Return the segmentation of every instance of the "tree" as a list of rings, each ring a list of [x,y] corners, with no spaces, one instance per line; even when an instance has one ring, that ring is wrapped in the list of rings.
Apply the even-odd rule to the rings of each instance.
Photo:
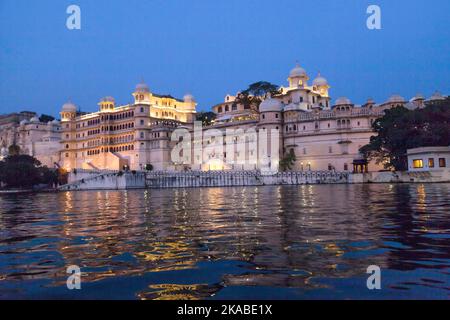
[[[281,160],[280,159],[279,165],[281,170],[284,171],[292,170],[296,160],[296,156],[294,151],[292,148],[289,153],[285,154]]]
[[[370,143],[362,147],[359,151],[369,160],[374,160],[378,163],[382,163],[386,169],[394,169],[400,171],[407,170],[407,150],[413,148],[431,146],[450,146],[450,101],[448,98],[446,103],[426,106],[424,109],[409,110],[403,107],[397,107],[386,111],[384,116],[374,122],[372,126],[377,135],[371,137]]]
[[[241,92],[236,98],[236,102],[244,105],[244,108],[249,109],[258,110],[260,104],[265,98],[268,93],[272,96],[280,94],[279,86],[276,85],[269,82],[264,81],[260,81],[250,85],[247,89]]]
[[[4,183],[9,188],[30,188],[36,185],[42,184],[53,185],[58,182],[56,171],[50,169],[44,166],[35,158],[27,155],[11,155],[6,157],[4,161],[0,162],[0,182]]]
[[[56,119],[52,116],[44,114],[43,114],[39,117],[39,121],[44,123],[48,123],[47,122],[55,120]]]
[[[14,144],[10,146],[9,146],[8,150],[8,154],[11,156],[15,156],[20,154],[21,150],[19,146],[15,144]]]
[[[216,119],[216,114],[213,112],[200,112],[199,114],[198,112],[196,119],[197,121],[201,121],[203,126],[206,126],[211,125],[212,121]]]
[[[63,168],[58,168],[57,171],[57,182],[59,185],[63,185],[68,183],[68,172]],[[74,172],[76,175],[76,170],[74,169],[75,172]]]
[[[9,155],[4,161],[3,167],[0,174],[0,180],[5,183],[7,187],[12,188],[26,188],[31,187],[34,185],[39,184],[40,180],[40,176],[38,168],[40,164],[36,159],[27,155]]]

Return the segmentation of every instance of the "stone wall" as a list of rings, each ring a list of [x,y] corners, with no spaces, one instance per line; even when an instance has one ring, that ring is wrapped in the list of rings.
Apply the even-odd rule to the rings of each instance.
[[[113,172],[109,171],[100,173],[95,171],[89,173],[85,171],[75,174],[71,173],[72,177],[68,178],[70,182],[66,185],[60,187],[59,189],[67,191],[70,190],[115,190],[138,189],[145,188],[146,184],[145,173],[141,172]],[[74,176],[80,179],[78,180],[74,180]]]
[[[321,171],[306,171],[263,173],[259,171],[197,171],[175,172],[166,171],[148,172],[130,172],[83,170],[77,170],[76,174],[72,171],[69,176],[69,184],[61,187],[60,190],[106,190],[110,189],[117,190],[147,188],[184,188],[207,187],[246,186],[281,185],[323,184],[370,183],[417,183],[450,182],[450,170],[442,173],[430,172],[376,172],[360,174],[353,174],[345,172]]]
[[[200,187],[212,187],[266,185],[290,185],[309,184],[332,183],[347,183],[350,174],[325,171],[321,172],[294,172],[262,173],[258,171],[211,171],[207,172],[201,171],[189,171],[187,172],[151,172],[146,174],[147,188],[165,188]]]
[[[351,174],[350,176],[349,183],[421,183],[450,182],[450,170],[442,170],[438,171],[418,172],[372,172],[361,174]]]

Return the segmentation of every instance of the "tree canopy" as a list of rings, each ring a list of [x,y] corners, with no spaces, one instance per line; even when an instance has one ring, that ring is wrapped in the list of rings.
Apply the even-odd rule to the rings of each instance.
[[[241,92],[236,98],[236,102],[244,105],[244,108],[258,110],[260,104],[264,99],[269,92],[272,96],[280,93],[279,86],[265,81],[260,81],[249,85],[249,87]]]
[[[280,170],[285,171],[293,170],[292,169],[296,160],[296,156],[292,148],[288,153],[283,156],[283,157],[279,162]]]
[[[201,121],[203,126],[206,126],[211,124],[213,120],[217,119],[216,118],[216,114],[213,112],[200,112],[199,114],[198,112],[196,119],[197,121]]]
[[[43,184],[51,185],[58,182],[58,175],[56,171],[52,170],[45,166],[41,166],[41,163],[33,157],[26,155],[10,155],[0,162],[0,182],[4,183],[9,188],[30,188],[36,185]]]
[[[56,119],[52,116],[44,114],[43,114],[39,117],[39,121],[44,123],[48,123],[47,122],[55,120]]]
[[[359,151],[369,160],[374,160],[378,163],[382,163],[386,169],[407,170],[407,149],[430,146],[450,146],[450,101],[448,98],[444,103],[437,105],[429,105],[422,109],[409,110],[403,107],[397,107],[392,109],[386,110],[385,115],[374,122],[372,126],[377,135],[371,137],[370,143],[362,147]]]

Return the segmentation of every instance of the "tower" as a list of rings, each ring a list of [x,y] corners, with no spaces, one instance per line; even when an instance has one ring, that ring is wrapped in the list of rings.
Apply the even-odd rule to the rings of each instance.
[[[330,87],[327,81],[319,72],[317,76],[313,81],[313,86],[314,90],[319,92],[321,96],[328,97],[328,91]]]
[[[137,84],[135,90],[136,91],[132,94],[135,100],[135,104],[150,104],[152,94],[151,93],[147,84],[143,82],[140,82],[142,83]]]
[[[62,137],[61,141],[62,145],[61,152],[61,157],[62,167],[69,171],[73,168],[76,168],[76,125],[75,121],[77,112],[77,108],[72,102],[68,102],[64,104],[60,113],[61,117],[61,121]]]
[[[108,96],[103,98],[102,99],[98,104],[100,108],[100,112],[103,112],[110,111],[114,110],[115,104],[115,100],[112,96]]]
[[[296,65],[291,71],[288,78],[290,88],[304,88],[307,86],[307,82],[309,78],[305,70],[297,63]]]

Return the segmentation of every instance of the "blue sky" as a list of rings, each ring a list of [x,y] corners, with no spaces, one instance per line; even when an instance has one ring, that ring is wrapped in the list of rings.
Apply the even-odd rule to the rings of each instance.
[[[427,96],[436,90],[450,95],[450,0],[425,0],[323,0],[319,1],[285,0],[272,1],[260,0],[118,0],[114,1],[98,0],[38,0],[0,0],[0,113],[24,110],[57,115],[62,104],[70,99],[85,111],[95,111],[100,97],[113,95],[118,103],[129,103],[135,85],[143,78],[154,92],[171,94],[180,98],[188,91],[195,96],[199,104],[198,110],[209,110],[213,104],[221,102],[225,94],[244,89],[252,82],[265,80],[284,86],[289,72],[297,59],[312,78],[320,71],[330,81],[333,100],[341,96],[347,96],[356,103],[363,103],[369,96],[378,101],[383,101],[394,92],[409,98],[419,91]],[[382,11],[382,30],[373,31],[366,29],[366,10],[369,4],[378,4]],[[66,27],[66,8],[71,4],[79,5],[82,13],[82,30],[69,31]]]

